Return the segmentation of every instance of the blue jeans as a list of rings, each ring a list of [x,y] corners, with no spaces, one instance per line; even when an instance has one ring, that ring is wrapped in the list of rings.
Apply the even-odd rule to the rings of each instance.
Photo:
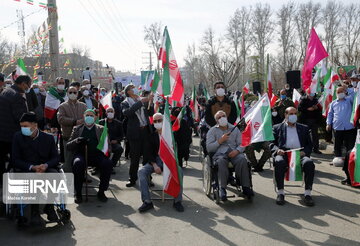
[[[141,198],[144,203],[146,201],[147,203],[151,202],[151,198],[149,188],[150,176],[153,172],[154,174],[154,169],[152,165],[148,163],[144,165],[143,166],[138,172],[139,184],[140,182]],[[173,200],[176,202],[182,201],[182,195],[183,187],[181,186],[179,195]],[[156,157],[156,162],[158,166],[162,169],[163,169],[163,163],[159,157]],[[179,174],[181,180],[183,176],[181,170]]]

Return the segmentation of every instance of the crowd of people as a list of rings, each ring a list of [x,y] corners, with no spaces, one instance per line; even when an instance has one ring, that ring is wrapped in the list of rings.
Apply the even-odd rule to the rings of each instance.
[[[65,79],[60,77],[55,80],[51,87],[40,83],[33,83],[29,76],[21,75],[11,80],[6,80],[4,75],[0,74],[0,175],[12,168],[21,172],[52,172],[61,162],[63,171],[74,173],[75,201],[79,205],[83,200],[82,188],[84,182],[91,182],[85,178],[88,167],[92,167],[91,175],[99,175],[100,182],[97,197],[102,202],[106,202],[107,198],[105,193],[122,155],[130,161],[128,188],[136,186],[139,179],[142,204],[138,210],[143,213],[153,208],[149,188],[154,186],[151,177],[151,173],[162,174],[164,164],[159,156],[159,137],[162,131],[165,99],[160,99],[154,104],[154,95],[146,90],[137,94],[134,85],[130,84],[121,90],[109,91],[94,86],[90,74],[85,74],[83,82],[67,83]],[[233,181],[242,188],[243,193],[249,200],[254,194],[250,183],[248,162],[253,172],[262,172],[266,162],[270,159],[274,166],[274,177],[277,189],[276,204],[285,205],[284,179],[289,161],[286,152],[293,149],[301,149],[301,163],[305,188],[303,200],[307,206],[313,206],[314,202],[311,195],[315,171],[315,166],[310,154],[321,154],[319,140],[322,135],[330,143],[334,137],[334,156],[345,160],[344,169],[346,177],[341,183],[351,185],[351,178],[348,170],[349,154],[355,145],[356,130],[359,126],[359,119],[355,119],[355,125],[350,122],[354,100],[354,94],[360,77],[356,76],[340,83],[336,90],[336,99],[330,105],[326,120],[322,115],[322,109],[318,99],[320,95],[304,91],[298,106],[291,99],[290,86],[286,85],[277,93],[279,97],[271,109],[273,125],[274,141],[257,142],[241,148],[241,127],[233,126],[239,116],[233,97],[241,92],[230,93],[223,82],[214,83],[214,96],[207,101],[204,96],[198,96],[200,122],[195,121],[189,103],[189,99],[185,97],[183,117],[180,122],[180,128],[173,133],[176,144],[178,165],[182,168],[189,158],[193,134],[199,135],[204,156],[210,155],[217,168],[221,200],[225,202],[227,198],[226,186]],[[97,148],[106,124],[108,131],[111,156],[106,155]],[[258,99],[251,91],[245,98],[243,113],[248,112]],[[173,206],[178,212],[183,212],[182,187],[179,195],[174,198]],[[111,92],[112,107],[103,108],[99,100]],[[182,107],[171,107],[171,120],[173,124],[181,112]],[[56,220],[56,214],[51,206],[47,206],[45,211],[49,220]],[[58,107],[48,110],[46,102],[51,99],[58,103]],[[40,213],[35,205],[31,220],[38,222]],[[234,174],[227,169],[229,161],[234,166]],[[255,152],[263,151],[261,158],[257,160]],[[344,146],[347,152],[345,159],[342,150]]]

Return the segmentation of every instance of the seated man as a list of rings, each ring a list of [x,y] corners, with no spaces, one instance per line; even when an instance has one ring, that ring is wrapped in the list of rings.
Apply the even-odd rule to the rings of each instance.
[[[104,192],[108,189],[110,177],[112,169],[112,162],[97,147],[104,128],[96,123],[95,125],[96,115],[95,110],[89,109],[84,112],[84,124],[74,127],[67,145],[67,150],[74,152],[74,157],[72,169],[74,174],[74,183],[76,196],[75,201],[78,204],[82,202],[82,185],[83,185],[86,166],[85,159],[85,146],[87,146],[87,160],[89,166],[96,166],[100,171],[100,179],[99,190],[97,194],[98,199],[103,202],[106,202],[108,198],[106,197]]]
[[[314,202],[311,196],[312,185],[313,183],[315,167],[313,161],[309,158],[312,150],[312,144],[308,127],[305,125],[297,123],[297,109],[293,107],[288,107],[285,111],[285,119],[283,123],[278,124],[273,127],[274,140],[270,147],[274,157],[275,157],[274,166],[275,178],[278,190],[276,202],[279,205],[285,205],[284,180],[285,174],[288,168],[288,159],[285,151],[287,150],[303,148],[300,153],[301,159],[302,172],[304,172],[305,187],[304,202],[307,206],[313,206]]]
[[[16,132],[13,139],[12,152],[13,164],[16,171],[25,172],[35,172],[40,173],[49,172],[56,173],[59,162],[59,157],[53,136],[43,132],[38,129],[37,120],[35,113],[31,112],[23,114],[20,120],[21,132]],[[33,225],[41,225],[42,222],[39,211],[39,204],[31,204],[31,218],[30,223]],[[50,221],[57,221],[58,218],[55,212],[53,204],[46,204],[44,210],[47,215],[47,219]]]
[[[149,154],[149,159],[147,163],[138,171],[138,175],[140,182],[141,198],[143,202],[142,206],[138,209],[141,213],[153,208],[153,202],[152,204],[149,190],[150,176],[153,173],[161,174],[163,169],[163,163],[158,154],[159,150],[160,142],[160,137],[162,129],[163,121],[163,116],[160,112],[153,115],[154,130],[151,134],[149,140],[150,146],[151,148]],[[183,212],[184,208],[181,203],[182,199],[182,186],[180,192],[175,199],[173,205],[175,209],[179,212]],[[182,173],[178,174],[182,177]],[[181,172],[181,169],[178,170]]]
[[[267,141],[263,142],[260,142],[249,145],[245,148],[245,153],[251,164],[254,169],[255,172],[261,172],[263,171],[263,167],[268,159],[271,157],[271,152],[269,146],[269,142],[265,142]],[[258,162],[255,155],[255,151],[259,152],[263,149],[263,153],[259,161]]]
[[[121,142],[123,138],[123,128],[122,123],[118,120],[114,118],[115,114],[114,108],[110,107],[106,109],[106,119],[99,120],[99,124],[103,126],[107,123],[108,133],[110,141],[111,147],[111,151],[113,155],[111,159],[113,166],[112,174],[115,174],[114,168],[118,162],[123,152],[123,149],[121,145]]]
[[[210,129],[207,134],[206,146],[208,153],[214,153],[213,158],[214,163],[218,166],[218,177],[220,188],[220,197],[222,201],[227,201],[226,190],[229,173],[228,166],[229,160],[234,167],[237,180],[243,189],[243,194],[250,199],[254,195],[252,190],[250,188],[250,184],[249,169],[247,164],[247,160],[244,154],[244,147],[241,147],[241,134],[238,128],[228,122],[225,111],[219,110],[214,117],[217,124]]]

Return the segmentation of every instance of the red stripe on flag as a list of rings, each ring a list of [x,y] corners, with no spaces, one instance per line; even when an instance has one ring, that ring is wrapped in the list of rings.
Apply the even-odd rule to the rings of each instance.
[[[351,186],[358,187],[360,187],[360,183],[356,182],[355,182],[354,178],[355,170],[356,160],[355,151],[351,151],[350,154],[349,159],[348,168],[351,184]]]
[[[252,132],[252,123],[250,120],[247,124],[247,125],[245,129],[242,133],[242,141],[241,146],[245,147],[251,144]]]
[[[55,115],[57,110],[45,107],[44,110],[44,116],[46,119],[50,119],[50,120],[54,118]]]

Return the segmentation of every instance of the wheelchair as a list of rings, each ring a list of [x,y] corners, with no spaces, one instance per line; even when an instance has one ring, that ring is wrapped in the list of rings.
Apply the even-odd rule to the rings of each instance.
[[[203,168],[203,191],[209,198],[213,200],[218,204],[220,203],[220,190],[218,177],[217,172],[218,170],[217,165],[215,165],[212,158],[215,153],[210,153],[202,160]],[[236,195],[227,196],[227,198],[233,198],[237,195],[239,197],[243,197],[242,190],[236,181],[238,180],[231,175],[234,171],[234,167],[232,165],[230,161],[228,165],[229,171],[229,177],[228,182],[232,183],[231,186],[235,186],[235,189],[228,186],[227,190],[233,191]],[[253,189],[251,170],[251,166],[249,162],[247,163],[249,170],[250,185],[250,189],[254,190]],[[235,179],[234,183],[231,182],[231,179]]]
[[[20,229],[26,227],[29,223],[29,216],[31,208],[30,204],[5,204],[6,214],[7,218],[13,220],[17,220],[17,225]],[[45,221],[46,224],[52,223],[56,223],[59,225],[65,225],[69,223],[71,219],[71,212],[67,209],[66,205],[63,201],[64,201],[64,194],[59,194],[58,200],[61,202],[54,202],[55,211],[58,217],[58,221]],[[56,169],[61,176],[65,179],[65,175],[61,164]],[[20,171],[14,168],[10,168],[8,172],[13,173],[19,172]],[[40,210],[40,205],[39,208]]]

